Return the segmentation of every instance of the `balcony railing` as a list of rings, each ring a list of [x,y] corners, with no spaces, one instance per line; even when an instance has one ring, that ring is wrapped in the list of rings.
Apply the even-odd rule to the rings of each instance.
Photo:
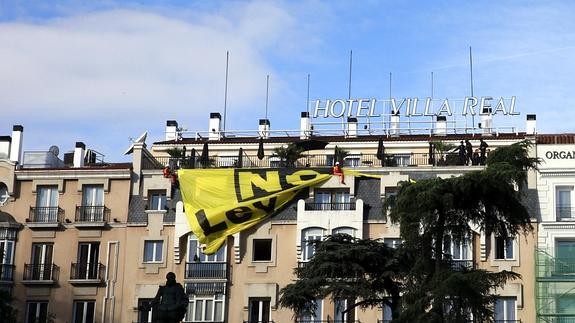
[[[0,264],[0,281],[5,282],[9,281],[13,281],[14,275],[14,270],[15,266],[10,264]]]
[[[275,323],[275,321],[271,320],[258,321],[256,320],[249,320],[245,321],[244,319],[243,323]]]
[[[61,223],[64,215],[64,210],[59,207],[55,206],[56,207],[30,207],[29,216],[27,222],[32,223]]]
[[[56,264],[24,264],[24,270],[23,281],[38,281],[53,282],[58,280],[59,268]]]
[[[77,206],[76,211],[75,222],[108,222],[109,215],[110,211],[107,207],[103,206]]]
[[[347,320],[343,321],[340,319],[323,320],[309,319],[300,319],[302,320],[297,320],[296,323],[343,323],[341,322],[350,323],[361,323],[361,321],[357,320]],[[389,321],[381,321],[384,322],[391,322]]]
[[[473,260],[452,260],[451,263],[452,268],[455,270],[470,269],[474,269],[475,267],[475,262],[474,264]]]
[[[544,250],[536,249],[536,277],[544,279],[575,280],[575,259],[569,259],[557,258],[552,256]]]
[[[185,279],[227,279],[227,262],[193,262],[191,263],[186,263],[185,272]]]
[[[308,202],[310,203],[305,203],[305,210],[323,211],[344,210],[355,210],[356,208],[356,204],[355,202],[351,202],[329,203],[322,203]]]
[[[570,220],[575,221],[575,208],[570,206],[557,206],[556,208],[556,212],[557,220],[562,221]]]
[[[103,280],[105,273],[105,266],[100,263],[72,263],[71,267],[70,278],[72,280]]]
[[[249,155],[245,154],[242,158],[226,156],[210,156],[207,162],[202,163],[198,157],[194,158],[190,156],[182,157],[155,157],[154,161],[149,161],[145,166],[149,168],[162,168],[169,165],[172,169],[185,168],[270,168],[285,167],[284,163],[277,158],[269,155],[264,156],[261,160],[255,155]],[[431,158],[429,153],[406,153],[404,154],[386,154],[383,160],[378,159],[376,154],[365,154],[351,155],[346,158],[343,166],[356,168],[367,167],[409,167],[429,165],[438,166],[464,166],[457,153],[433,154]],[[305,154],[305,156],[297,160],[292,166],[297,168],[310,167],[330,167],[334,165],[333,154],[321,154],[311,155]]]

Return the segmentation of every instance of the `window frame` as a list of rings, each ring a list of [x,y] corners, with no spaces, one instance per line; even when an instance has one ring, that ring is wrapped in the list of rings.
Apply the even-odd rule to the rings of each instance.
[[[183,321],[186,322],[223,322],[225,313],[225,304],[226,306],[225,298],[223,294],[217,294],[213,295],[201,295],[203,296],[190,295],[188,307],[185,317]],[[198,313],[197,311],[198,301],[202,302],[201,309],[200,318],[197,317]],[[207,301],[211,301],[211,313],[206,313],[207,307]],[[220,312],[218,314],[218,303]],[[220,315],[217,318],[216,315]]]
[[[79,322],[82,323],[95,323],[96,313],[96,301],[94,300],[74,300],[73,302],[72,323],[74,323],[78,322],[77,313],[78,315],[78,306],[81,304],[83,307],[82,311],[83,315],[83,316]],[[89,304],[93,304],[93,315],[91,319],[91,321],[86,315],[87,311],[88,313],[88,308]]]
[[[507,322],[509,321],[514,322],[517,317],[517,297],[498,297],[494,304],[494,313],[493,311],[494,318],[494,322]],[[503,307],[502,318],[498,318],[499,313],[498,312],[498,302],[502,302]],[[508,317],[509,312],[508,307],[511,305],[509,304],[512,300],[512,307],[513,305],[512,317]]]
[[[164,261],[164,240],[146,239],[148,240],[144,240],[143,255],[142,262],[148,264],[159,263],[163,263]],[[150,260],[146,260],[146,247],[151,244],[153,245],[152,250],[152,259]],[[160,258],[161,259],[157,260],[157,251],[160,250]],[[158,243],[159,245],[159,250],[158,247]]]
[[[202,247],[199,242],[198,238],[194,235],[190,234],[188,238],[188,245],[187,243],[188,251],[188,255],[187,259],[188,263],[194,263],[198,262],[207,263],[214,263],[227,262],[226,258],[227,252],[226,243],[223,244],[217,252],[211,255],[207,255],[202,252]]]
[[[501,237],[496,236],[494,239],[494,259],[500,261],[509,261],[516,260],[515,243],[515,238],[509,237],[505,240]],[[500,248],[502,242],[503,244],[503,249]],[[502,250],[503,254],[501,257],[500,251]],[[509,251],[512,254],[509,257]]]
[[[40,306],[44,304],[45,304],[46,307],[45,312],[45,316],[44,320],[45,322],[48,318],[49,314],[49,301],[47,300],[28,300],[26,303],[25,323],[34,323],[39,321],[42,322],[42,310]],[[36,305],[36,312],[33,318],[30,315],[30,307],[32,304]]]
[[[252,243],[252,262],[257,263],[266,263],[273,262],[273,239],[271,238],[253,238]],[[264,242],[269,243],[269,259],[255,259],[256,253],[256,244],[260,242]]]
[[[555,216],[558,221],[564,220],[563,221],[575,220],[575,211],[573,206],[574,200],[574,193],[575,189],[573,185],[559,185],[555,187]],[[560,197],[562,192],[568,192],[569,200],[569,204],[559,204],[561,199]],[[567,216],[562,216],[562,213],[566,211]]]
[[[166,190],[149,190],[148,193],[148,206],[147,210],[150,211],[166,211],[168,208],[167,194]]]
[[[302,262],[308,262],[315,254],[315,247],[310,242],[319,240],[323,239],[324,235],[324,229],[319,227],[310,227],[302,230],[302,241],[301,245],[302,253]]]
[[[271,319],[271,297],[248,297],[248,322],[269,322]],[[252,311],[254,302],[258,304],[258,310],[257,317],[252,317]],[[265,307],[267,307],[267,311],[265,311]]]

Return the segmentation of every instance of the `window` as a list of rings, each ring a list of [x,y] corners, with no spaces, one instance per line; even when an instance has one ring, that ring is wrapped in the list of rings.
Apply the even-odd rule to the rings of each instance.
[[[494,315],[495,317],[494,319],[496,323],[501,322],[501,323],[505,322],[516,321],[516,314],[515,316],[516,309],[516,297],[506,297],[504,298],[498,298],[495,303]]]
[[[471,260],[471,251],[470,240],[466,238],[461,241],[456,239],[452,240],[451,237],[446,237],[444,241],[444,253],[451,256],[451,260]]]
[[[29,280],[52,280],[52,265],[53,245],[45,243],[32,243],[31,261],[30,270],[27,272]]]
[[[316,189],[314,195],[314,210],[350,210],[351,208],[349,189]]]
[[[573,186],[558,186],[556,189],[556,215],[558,219],[568,219],[575,218],[575,215],[573,211],[571,203],[573,192]]]
[[[82,209],[80,213],[80,221],[104,221],[104,192],[103,185],[83,185],[83,192]]]
[[[344,166],[347,167],[358,167],[360,164],[360,155],[348,155],[344,160]]]
[[[144,242],[144,259],[143,259],[145,263],[157,263],[163,261],[163,240],[148,240]]]
[[[73,310],[73,319],[72,323],[94,323],[95,319],[95,301],[90,300],[88,301],[74,301]]]
[[[150,304],[150,302],[154,299],[138,299],[138,323],[151,323],[152,321],[152,310]]]
[[[99,279],[99,242],[83,242],[78,244],[78,254],[77,259],[78,261],[75,267],[75,271],[73,273],[72,272],[74,279]]]
[[[31,323],[46,322],[48,317],[48,301],[31,301],[26,303],[26,323]]]
[[[384,242],[385,245],[391,248],[396,248],[400,246],[402,242],[402,239],[400,238],[384,238],[383,242]]]
[[[396,166],[407,166],[411,165],[411,154],[395,154],[394,156],[393,154],[393,159]]]
[[[495,237],[495,259],[502,260],[513,260],[514,258],[514,239],[512,238]]]
[[[215,254],[207,255],[202,252],[202,248],[199,243],[196,236],[190,235],[189,239],[188,250],[188,263],[197,262],[225,262],[226,250],[225,243]]]
[[[158,211],[159,210],[166,210],[167,208],[167,201],[166,192],[162,190],[163,191],[154,191],[150,192],[149,197],[149,205],[148,210]]]
[[[555,273],[560,274],[575,273],[575,241],[571,240],[557,240],[555,248],[556,257],[555,266]]]
[[[387,323],[391,322],[393,316],[391,307],[386,303],[384,303],[383,306],[383,323]]]
[[[354,302],[353,300],[341,299],[336,299],[334,305],[334,323],[348,323],[355,322],[355,312],[353,309],[346,313],[343,319],[342,321],[342,315],[344,311],[348,308],[348,304],[353,304]],[[319,313],[318,318],[320,317],[321,313]]]
[[[323,300],[319,299],[318,299],[314,301],[316,307],[315,311],[311,314],[305,315],[300,316],[299,321],[303,323],[322,322],[321,317],[322,319],[322,310]],[[335,322],[339,322],[341,321],[337,321]]]
[[[272,261],[272,240],[270,239],[253,239],[253,253],[252,260],[255,261]]]
[[[312,258],[315,253],[315,247],[313,243],[314,241],[318,241],[322,239],[323,233],[323,229],[319,228],[309,228],[302,231],[302,261],[308,261]]]
[[[248,323],[268,323],[270,320],[270,308],[271,298],[249,298],[249,307],[248,305],[249,314]]]
[[[332,235],[339,234],[345,234],[349,235],[353,237],[355,236],[354,231],[355,233],[355,229],[350,227],[339,227],[332,230]]]
[[[224,299],[223,295],[219,294],[218,295],[208,296],[191,296],[186,315],[185,322],[223,322],[224,312]]]
[[[38,222],[58,222],[58,186],[38,186],[37,189],[36,208],[33,221]]]
[[[573,322],[573,316],[572,316],[575,311],[575,295],[569,293],[561,295],[556,297],[556,310],[559,316],[553,323],[569,323]]]

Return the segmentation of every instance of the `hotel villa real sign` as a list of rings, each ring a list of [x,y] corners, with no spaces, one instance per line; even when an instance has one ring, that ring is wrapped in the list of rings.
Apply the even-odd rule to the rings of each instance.
[[[371,99],[354,99],[316,100],[313,118],[371,117],[381,117],[384,113],[386,102],[392,115],[401,115],[407,117],[440,116],[440,115],[451,116],[455,114],[463,116],[488,115],[493,115],[498,114],[507,116],[520,115],[515,110],[516,97],[514,96],[508,99],[502,97],[496,98],[487,96],[483,97],[466,97],[462,100],[444,99],[433,99],[430,97],[423,99],[412,97],[398,99],[394,98],[383,100],[373,98]]]

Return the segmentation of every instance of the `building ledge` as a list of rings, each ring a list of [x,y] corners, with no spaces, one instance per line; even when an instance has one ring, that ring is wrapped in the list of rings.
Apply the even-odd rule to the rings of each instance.
[[[24,280],[20,282],[25,285],[40,285],[44,286],[48,285],[52,285],[56,284],[56,281],[54,280]]]
[[[107,222],[105,221],[96,221],[92,222],[74,222],[74,226],[77,228],[104,228],[107,224]]]
[[[101,279],[69,279],[69,283],[73,285],[98,285],[103,284],[103,280]]]
[[[58,222],[52,222],[48,223],[42,222],[27,222],[26,225],[28,228],[33,229],[57,229],[59,228],[61,224]]]

